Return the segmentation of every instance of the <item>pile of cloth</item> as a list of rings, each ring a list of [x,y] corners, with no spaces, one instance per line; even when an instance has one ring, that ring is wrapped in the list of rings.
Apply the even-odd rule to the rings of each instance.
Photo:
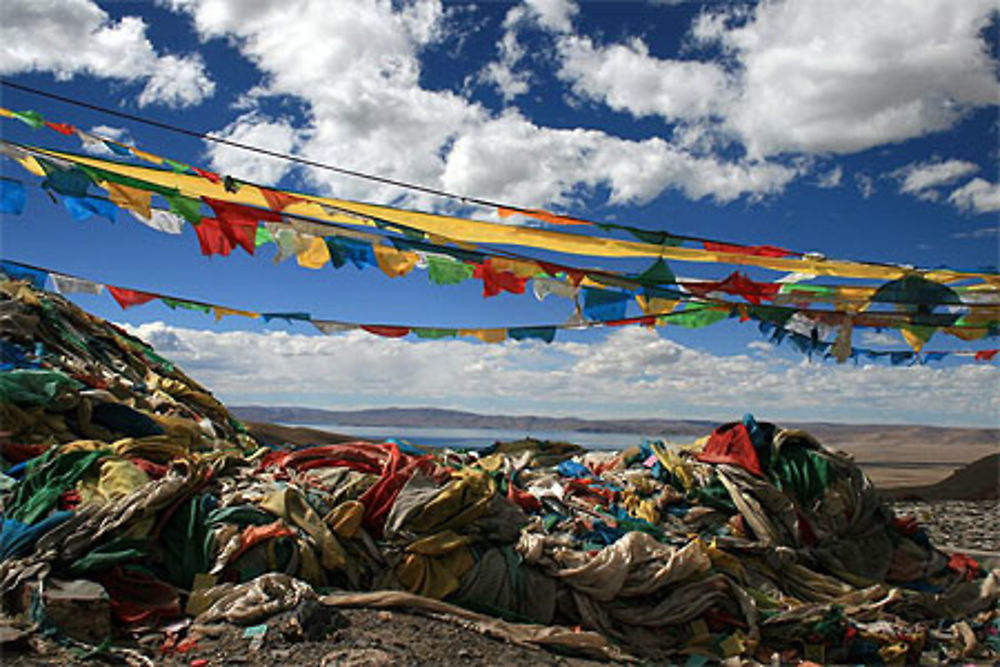
[[[221,623],[249,626],[309,599],[330,606],[404,606],[462,618],[513,641],[601,655],[692,662],[732,659],[883,663],[965,659],[990,660],[1000,656],[1000,570],[990,571],[968,556],[942,553],[913,519],[894,516],[859,468],[846,456],[827,449],[805,432],[781,429],[747,416],[685,446],[652,441],[620,452],[588,451],[569,444],[527,440],[470,451],[419,448],[395,441],[296,447],[260,446],[211,394],[137,339],[56,296],[10,280],[0,284],[2,456],[0,582],[5,617],[58,635],[40,607],[45,584],[87,582],[101,586],[109,601],[115,637],[188,618],[192,636]]]

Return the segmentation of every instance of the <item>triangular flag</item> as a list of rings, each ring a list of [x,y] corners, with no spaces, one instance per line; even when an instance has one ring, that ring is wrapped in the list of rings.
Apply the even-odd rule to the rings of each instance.
[[[157,295],[119,287],[108,285],[105,287],[119,305],[124,309],[144,304],[156,298]]]
[[[43,117],[39,112],[29,110],[27,111],[16,111],[12,112],[12,117],[28,125],[34,129],[38,129],[44,126],[45,122]]]
[[[143,217],[138,211],[129,210],[133,217],[144,225],[161,232],[173,234],[180,234],[187,223],[185,219],[173,213],[159,209],[151,209],[149,217]]]
[[[654,286],[659,285],[676,284],[676,277],[662,258],[658,258],[651,266],[638,276],[637,280],[644,285]]]
[[[393,338],[399,338],[405,336],[410,333],[411,329],[409,327],[397,326],[375,325],[361,325],[362,329],[368,332],[379,336]]]
[[[273,190],[263,187],[258,187],[261,193],[267,202],[269,207],[274,211],[282,211],[288,206],[298,202],[303,201],[301,198],[279,190]]]

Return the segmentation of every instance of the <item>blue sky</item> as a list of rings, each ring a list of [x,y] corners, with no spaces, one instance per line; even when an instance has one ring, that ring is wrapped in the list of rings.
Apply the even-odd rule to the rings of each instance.
[[[6,0],[0,7],[0,74],[14,82],[310,159],[467,195],[684,234],[825,253],[828,257],[973,269],[997,265],[998,159],[996,2],[792,0],[759,4],[545,0],[474,3],[440,2],[178,0],[145,2]],[[569,332],[552,344],[377,339],[360,331],[323,338],[309,328],[175,312],[155,303],[122,312],[107,295],[75,298],[87,310],[131,326],[228,401],[344,407],[432,405],[492,412],[728,419],[751,409],[762,418],[996,425],[1000,398],[997,365],[945,363],[909,368],[807,362],[793,350],[770,347],[752,325],[728,321],[708,328]],[[391,281],[376,270],[308,270],[260,256],[201,257],[193,229],[177,237],[152,231],[130,219],[74,221],[37,188],[30,188],[26,215],[1,219],[0,248],[4,256],[104,282],[260,311],[304,311],[329,319],[450,326],[562,323],[572,311],[566,300],[507,294],[483,300],[477,281],[449,287],[431,286],[422,272]],[[3,88],[2,105],[132,141],[150,151],[263,184],[429,210],[454,211],[452,202],[276,161]],[[77,140],[3,120],[3,138],[65,150],[80,150]],[[895,332],[858,332],[856,346],[904,350]],[[731,268],[677,264],[677,275],[721,279]],[[562,258],[571,263],[641,271],[641,264]],[[971,348],[939,333],[929,349]],[[5,158],[2,175],[36,182]],[[491,220],[492,211],[465,210]]]

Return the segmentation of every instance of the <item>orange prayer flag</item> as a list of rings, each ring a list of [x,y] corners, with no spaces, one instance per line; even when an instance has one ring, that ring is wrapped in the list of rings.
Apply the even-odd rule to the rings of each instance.
[[[551,224],[560,225],[593,225],[590,222],[566,216],[557,215],[540,209],[514,209],[498,206],[497,211],[500,218],[505,219],[514,215],[519,214],[546,222]]]

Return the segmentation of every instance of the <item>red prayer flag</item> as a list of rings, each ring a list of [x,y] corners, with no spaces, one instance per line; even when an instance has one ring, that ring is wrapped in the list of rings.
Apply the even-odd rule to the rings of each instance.
[[[405,336],[410,332],[410,328],[406,327],[387,326],[377,325],[361,325],[361,328],[370,333],[384,337],[397,338]]]
[[[222,232],[234,247],[238,245],[244,249],[250,256],[254,254],[256,245],[255,241],[257,226],[257,222],[250,222],[230,223],[221,219],[218,224]]]
[[[496,296],[502,291],[520,294],[524,293],[528,278],[520,277],[510,272],[502,271],[498,272],[493,268],[491,259],[486,259],[483,263],[475,266],[473,277],[481,279],[483,283],[483,297]]]
[[[739,466],[758,476],[763,476],[756,450],[745,426],[741,423],[719,426],[710,436],[702,451],[695,456],[697,460],[710,463],[725,463]]]
[[[202,218],[201,222],[195,226],[195,230],[198,237],[202,254],[208,256],[217,254],[227,257],[235,246],[235,242],[231,239],[229,235],[225,234],[219,221],[213,218]]]
[[[977,361],[990,361],[994,359],[997,355],[1000,350],[996,349],[991,350],[981,350],[976,352],[974,358]]]
[[[578,286],[585,276],[585,272],[580,270],[551,263],[542,261],[537,261],[540,267],[550,276],[555,277],[561,272],[566,274],[574,286]]]
[[[649,327],[655,326],[657,317],[653,316],[642,315],[644,316],[639,316],[614,320],[610,320],[602,322],[603,325],[608,327],[629,325],[633,324],[637,324]]]
[[[275,222],[279,222],[283,219],[280,214],[269,210],[256,208],[240,204],[218,200],[204,196],[202,199],[215,211],[216,218],[229,224],[237,224],[256,223],[261,220]]]
[[[259,187],[260,192],[268,203],[269,207],[275,211],[281,211],[288,206],[299,201],[303,201],[301,198],[282,191],[277,191],[262,187]]]
[[[278,222],[282,220],[281,215],[273,211],[255,208],[239,204],[203,197],[204,201],[212,208],[215,213],[221,233],[225,235],[233,247],[239,245],[249,254],[253,255],[256,247],[255,238],[259,220]]]
[[[753,281],[743,274],[738,272],[734,272],[722,281],[694,282],[686,282],[682,285],[689,291],[699,296],[704,296],[711,292],[718,291],[742,297],[758,306],[763,299],[772,299],[781,289],[780,285],[772,283],[760,283]]]
[[[109,285],[105,286],[119,305],[124,309],[134,306],[143,304],[157,297],[156,295]]]
[[[76,129],[73,125],[66,123],[60,123],[45,121],[45,124],[51,129],[64,135],[70,136],[75,133]]]
[[[705,241],[703,245],[706,250],[714,252],[723,252],[737,254],[781,258],[793,254],[789,251],[779,247],[768,245],[746,246]]]
[[[191,166],[190,168],[196,173],[201,176],[209,180],[213,183],[217,184],[221,182],[221,177],[213,172],[203,170],[197,167]]]

